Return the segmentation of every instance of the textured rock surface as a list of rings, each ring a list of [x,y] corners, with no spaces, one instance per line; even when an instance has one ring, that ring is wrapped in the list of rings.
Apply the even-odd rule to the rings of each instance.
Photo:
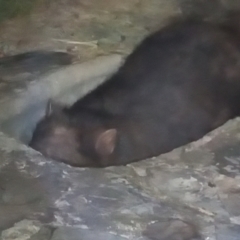
[[[0,228],[3,230],[13,226],[16,222],[26,219],[40,220],[57,228],[53,230],[52,239],[80,239],[93,239],[97,235],[99,239],[147,239],[144,235],[158,236],[154,239],[192,239],[195,234],[195,227],[207,239],[237,239],[240,233],[239,190],[240,182],[238,148],[239,140],[240,120],[236,118],[199,141],[156,158],[129,165],[125,167],[112,167],[105,169],[76,169],[44,158],[37,153],[3,134],[0,135],[0,151],[1,159],[6,159],[1,164],[1,195]],[[40,228],[40,224],[23,221],[12,228],[2,232],[2,239],[19,239],[18,234],[29,235],[34,235]],[[51,237],[51,231],[45,229],[44,234]],[[183,238],[177,238],[180,234]]]
[[[111,167],[104,169],[78,169],[46,159],[20,142],[27,142],[35,123],[43,114],[46,102],[49,96],[69,104],[102,81],[119,67],[123,58],[117,54],[109,57],[101,57],[92,62],[70,66],[42,74],[24,73],[0,82],[0,129],[6,133],[0,133],[0,239],[5,240],[15,239],[46,240],[123,240],[127,239],[186,240],[195,239],[218,240],[239,240],[240,229],[240,118],[230,121],[198,141],[158,157],[121,167]],[[102,46],[109,48],[109,43],[118,42],[123,32],[128,37],[127,44],[136,44],[148,30],[162,24],[162,20],[173,14],[181,12],[186,15],[195,13],[205,17],[220,17],[224,7],[232,9],[240,7],[235,0],[214,1],[162,0],[160,1],[123,1],[115,19],[116,12],[103,16],[102,22],[96,22],[95,28],[82,28],[81,36],[89,37],[93,32],[101,39]],[[97,12],[103,1],[94,4],[92,15],[98,16],[102,14]],[[133,30],[127,26],[129,22],[136,26],[142,26]],[[115,4],[108,2],[107,6],[116,10]],[[137,7],[130,14],[129,5]],[[109,21],[113,27],[104,24]],[[105,41],[101,36],[109,36]],[[86,4],[92,4],[89,0]],[[216,11],[212,12],[213,7]]]

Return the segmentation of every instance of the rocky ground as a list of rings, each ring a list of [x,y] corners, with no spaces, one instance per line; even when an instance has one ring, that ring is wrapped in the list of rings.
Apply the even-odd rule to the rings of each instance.
[[[144,36],[163,25],[167,19],[173,16],[180,15],[191,15],[209,18],[220,18],[226,9],[235,9],[239,7],[239,2],[236,0],[213,0],[211,1],[203,0],[122,0],[53,0],[49,1],[45,1],[45,4],[37,5],[31,15],[17,18],[7,21],[0,26],[0,47],[2,54],[11,54],[36,49],[44,49],[70,51],[78,53],[82,60],[92,58],[98,55],[105,55],[113,52],[128,53]]]
[[[58,97],[65,102],[73,102],[74,98],[85,93],[118,68],[122,61],[121,55],[128,54],[131,50],[145,35],[164,24],[169,17],[177,15],[196,15],[207,18],[222,18],[226,9],[240,8],[240,3],[236,0],[194,0],[122,0],[87,0],[52,0],[46,5],[37,7],[31,16],[9,20],[0,26],[0,43],[2,56],[35,49],[51,49],[69,51],[78,56],[78,64],[71,66],[55,66],[56,70],[37,72],[18,72],[13,69],[5,69],[0,65],[1,80],[0,85],[0,128],[5,133],[0,133],[0,239],[5,240],[122,240],[126,239],[187,240],[194,239],[217,240],[240,240],[240,155],[239,144],[240,120],[235,118],[198,141],[158,157],[121,167],[112,167],[104,169],[78,169],[43,158],[40,154],[25,146],[33,125],[43,112],[46,101],[51,96]],[[88,63],[81,62],[99,57]],[[121,54],[102,57],[114,53]],[[62,89],[67,89],[63,94]],[[71,89],[75,89],[74,95]]]

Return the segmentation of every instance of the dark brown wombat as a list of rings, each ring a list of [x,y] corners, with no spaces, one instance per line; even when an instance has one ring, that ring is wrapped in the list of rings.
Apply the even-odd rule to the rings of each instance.
[[[47,156],[60,161],[76,166],[104,167],[114,165],[122,165],[164,153],[198,139],[240,113],[240,42],[239,31],[227,21],[221,24],[190,20],[185,20],[171,23],[159,31],[149,36],[129,55],[124,64],[110,79],[71,106],[56,110],[49,109],[44,119],[39,122],[34,133],[30,146]]]

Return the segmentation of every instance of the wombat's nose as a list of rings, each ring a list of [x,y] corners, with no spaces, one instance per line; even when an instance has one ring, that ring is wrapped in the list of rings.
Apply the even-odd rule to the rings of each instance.
[[[47,151],[46,150],[48,149],[43,149],[45,148],[40,146],[42,145],[38,144],[34,143],[35,142],[30,142],[29,144],[29,148],[30,147],[35,150],[43,154],[43,155],[47,155]]]

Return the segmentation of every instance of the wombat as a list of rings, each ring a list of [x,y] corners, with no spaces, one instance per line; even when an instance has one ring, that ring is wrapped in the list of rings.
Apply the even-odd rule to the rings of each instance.
[[[218,127],[230,119],[240,114],[240,38],[238,29],[234,27],[229,19],[222,23],[212,23],[199,20],[186,19],[172,22],[160,30],[146,37],[127,58],[121,68],[105,82],[69,107],[55,107],[49,104],[46,115],[37,125],[30,143],[31,147],[39,151],[47,157],[79,167],[103,167],[117,165],[123,165],[168,152],[178,147],[199,139],[212,130]]]

